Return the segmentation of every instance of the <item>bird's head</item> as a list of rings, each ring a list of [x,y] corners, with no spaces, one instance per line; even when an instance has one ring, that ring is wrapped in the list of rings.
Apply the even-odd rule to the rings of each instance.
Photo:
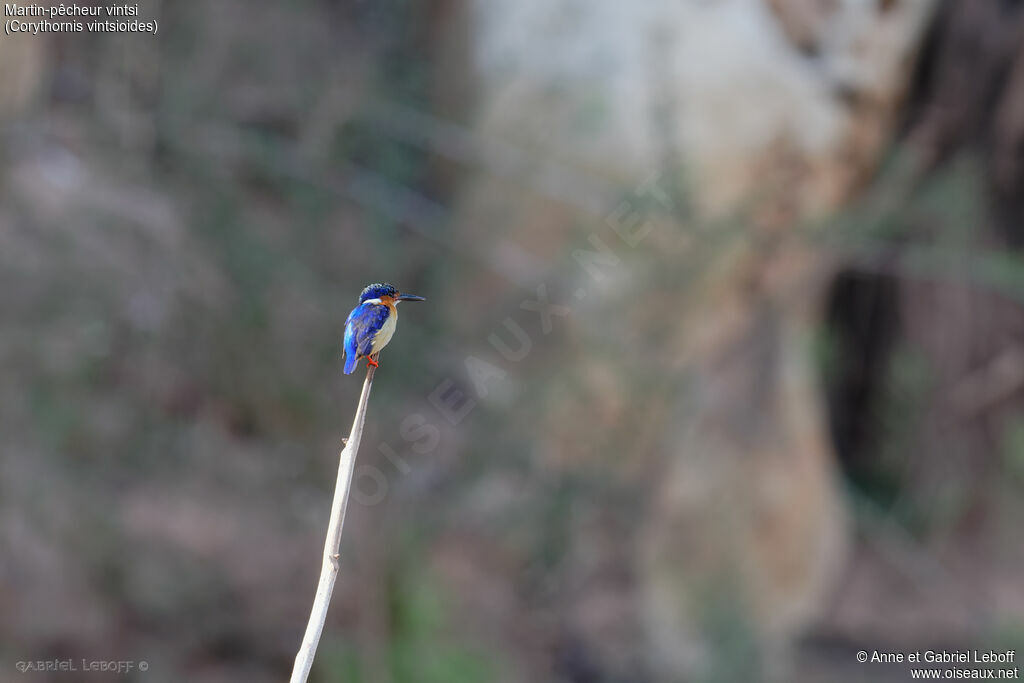
[[[387,304],[396,304],[402,301],[425,301],[424,297],[399,292],[393,285],[386,283],[376,283],[368,286],[362,290],[359,299],[359,303],[364,303],[368,301],[375,300]]]

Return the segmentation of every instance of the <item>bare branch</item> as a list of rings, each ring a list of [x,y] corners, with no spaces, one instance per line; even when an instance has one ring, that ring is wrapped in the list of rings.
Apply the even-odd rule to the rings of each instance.
[[[362,435],[370,391],[375,369],[369,365],[350,434],[340,455],[339,469],[325,544],[321,573],[309,619],[302,643],[296,657],[290,683],[306,683],[322,632],[339,568],[339,552],[345,515],[351,484],[354,466]]]

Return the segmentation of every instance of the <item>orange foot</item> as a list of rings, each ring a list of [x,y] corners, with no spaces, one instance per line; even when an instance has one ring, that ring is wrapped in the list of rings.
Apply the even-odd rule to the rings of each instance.
[[[367,357],[367,362],[368,366],[371,366],[375,368],[379,367],[379,363],[375,360],[373,358]]]

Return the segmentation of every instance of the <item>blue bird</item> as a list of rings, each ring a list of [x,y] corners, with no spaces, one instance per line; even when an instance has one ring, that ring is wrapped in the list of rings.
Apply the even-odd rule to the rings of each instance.
[[[365,357],[369,366],[378,367],[377,355],[390,342],[395,330],[398,316],[397,304],[402,301],[425,301],[424,297],[401,293],[392,285],[386,283],[370,284],[360,293],[358,306],[350,313],[346,322],[344,340],[345,365],[344,370],[345,374],[352,374],[359,359]]]

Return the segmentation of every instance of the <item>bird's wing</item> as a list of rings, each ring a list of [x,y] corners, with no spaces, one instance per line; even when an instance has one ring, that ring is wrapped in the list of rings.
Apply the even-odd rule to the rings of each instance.
[[[380,304],[363,303],[355,308],[346,321],[345,340],[345,352],[352,357],[369,355],[374,337],[388,318],[389,310],[387,306]]]

